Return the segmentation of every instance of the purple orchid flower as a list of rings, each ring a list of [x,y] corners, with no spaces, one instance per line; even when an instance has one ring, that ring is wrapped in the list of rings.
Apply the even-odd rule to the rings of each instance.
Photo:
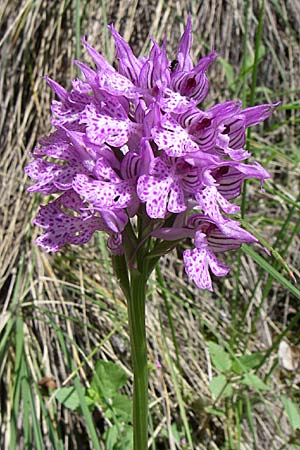
[[[49,77],[45,78],[58,99],[53,101],[51,123],[57,129],[48,137],[43,139],[33,152],[33,159],[26,168],[26,173],[34,180],[34,184],[28,188],[29,192],[59,195],[54,201],[41,208],[34,223],[45,230],[36,242],[47,251],[56,251],[66,244],[85,244],[99,229],[109,235],[108,246],[113,254],[122,254],[126,246],[142,244],[127,235],[127,225],[134,227],[134,217],[143,217],[146,228],[141,235],[142,243],[146,238],[173,241],[188,237],[194,241],[194,249],[184,251],[184,262],[187,274],[202,289],[212,289],[210,271],[217,276],[225,276],[230,268],[217,259],[216,254],[239,248],[243,242],[256,242],[255,238],[227,216],[238,213],[239,207],[230,201],[239,196],[245,179],[256,178],[262,182],[270,176],[258,163],[250,164],[243,161],[251,155],[245,148],[246,129],[259,123],[270,117],[278,103],[258,105],[243,110],[240,101],[229,101],[215,105],[206,110],[199,107],[207,95],[209,86],[206,72],[216,56],[214,52],[202,58],[194,65],[190,56],[192,32],[190,15],[175,58],[168,59],[166,41],[160,46],[153,38],[150,53],[140,58],[135,56],[130,46],[111,25],[110,30],[115,42],[118,68],[114,67],[85,40],[82,41],[96,68],[92,68],[79,61],[74,61],[82,73],[82,79],[73,80],[71,91],[67,90]],[[136,251],[131,248],[130,255]]]
[[[223,218],[221,221],[201,214],[194,214],[188,218],[186,226],[167,228],[159,228],[152,233],[154,237],[170,241],[175,241],[185,238],[191,238],[194,242],[195,248],[186,250],[183,253],[185,268],[187,274],[196,284],[199,288],[204,289],[212,290],[212,283],[209,271],[209,267],[215,276],[224,276],[229,272],[230,267],[225,265],[218,260],[215,253],[223,253],[233,249],[237,249],[244,243],[257,242],[257,239],[247,231],[241,228],[239,222],[232,220]]]
[[[97,216],[89,213],[84,203],[79,196],[74,191],[70,190],[64,193],[53,202],[41,207],[39,212],[33,223],[39,226],[46,230],[44,234],[36,239],[36,243],[48,252],[58,251],[67,243],[83,245],[90,240],[95,231],[104,231],[114,238],[118,237],[120,248],[122,239],[121,234],[127,222],[127,218],[123,211],[119,213],[115,211],[107,211],[103,210],[101,215]],[[119,248],[114,248],[115,252],[119,252]],[[64,212],[66,209],[71,213]]]

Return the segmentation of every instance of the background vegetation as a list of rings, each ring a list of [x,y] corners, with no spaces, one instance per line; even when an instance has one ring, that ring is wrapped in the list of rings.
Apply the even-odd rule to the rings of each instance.
[[[211,88],[206,107],[217,101],[241,98],[245,105],[281,100],[282,104],[272,118],[260,128],[256,126],[248,137],[248,145],[254,155],[273,175],[262,192],[255,182],[247,183],[242,206],[251,230],[261,236],[270,250],[270,257],[256,245],[227,257],[232,269],[229,278],[215,282],[215,294],[198,291],[187,280],[183,270],[180,250],[164,259],[152,279],[147,307],[147,327],[149,347],[151,432],[149,446],[152,450],[169,449],[300,449],[300,382],[299,301],[300,241],[299,237],[300,57],[300,1],[217,0],[195,1],[158,0],[106,1],[3,0],[0,4],[0,96],[1,108],[0,217],[1,221],[0,258],[0,448],[5,450],[46,449],[115,449],[130,450],[130,416],[131,368],[125,302],[113,278],[105,241],[100,234],[85,248],[69,247],[54,255],[43,254],[33,243],[39,231],[30,225],[42,199],[25,193],[28,182],[23,171],[32,149],[40,137],[50,131],[49,111],[52,93],[41,76],[47,74],[69,88],[77,70],[70,60],[80,57],[89,63],[87,55],[82,53],[80,37],[86,35],[91,44],[113,61],[114,49],[105,24],[113,22],[139,55],[149,46],[148,34],[160,41],[166,33],[171,60],[183,30],[188,10],[192,13],[194,33],[193,52],[194,61],[214,46],[220,57],[209,70]]]

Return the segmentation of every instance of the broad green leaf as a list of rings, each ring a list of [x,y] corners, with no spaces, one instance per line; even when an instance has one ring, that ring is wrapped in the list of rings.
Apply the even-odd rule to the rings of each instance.
[[[109,428],[108,428],[104,434],[104,437],[106,445],[106,449],[109,450],[113,450],[115,446],[117,443],[119,435],[119,426],[115,425],[113,425]]]
[[[98,392],[93,389],[91,387],[87,389],[87,394],[90,399],[96,404],[101,404],[102,407],[101,396],[99,396]]]
[[[211,380],[209,384],[209,388],[213,396],[216,398],[220,397],[223,398],[232,396],[233,392],[231,384],[227,382],[227,380],[225,376],[224,375],[220,375],[215,377]]]
[[[113,411],[107,410],[106,413],[106,417],[111,418],[112,418],[114,414],[117,418],[126,422],[131,422],[132,420],[132,403],[129,397],[125,395],[117,393],[113,397],[111,406]]]
[[[298,429],[300,429],[300,411],[298,405],[295,404],[292,400],[285,396],[280,396],[281,400],[284,406],[285,411],[289,419],[291,426],[294,431]]]
[[[270,387],[260,379],[257,375],[248,373],[243,376],[243,377],[240,381],[240,383],[259,390],[270,390]]]
[[[247,355],[243,355],[234,359],[232,363],[232,369],[236,374],[240,374],[248,372],[252,369],[258,367],[262,360],[263,360],[264,356],[261,352],[257,352]]]
[[[209,351],[212,362],[215,368],[221,372],[226,372],[230,370],[231,368],[232,362],[230,357],[228,353],[219,345],[214,342],[210,341],[208,344]]]
[[[76,387],[70,386],[72,387],[63,387],[58,389],[55,394],[55,398],[62,404],[67,408],[73,411],[74,411],[80,408],[80,400],[77,392],[75,388]],[[88,406],[93,406],[94,404],[93,400],[89,397],[85,395],[86,402]],[[82,386],[82,390],[84,394],[85,390]]]
[[[126,425],[127,426],[122,426],[118,424],[113,425],[104,432],[103,437],[105,441],[105,450],[124,450],[133,449],[133,433],[132,426]]]
[[[80,407],[80,403],[78,395],[74,387],[72,386],[70,387],[63,387],[58,389],[55,394],[55,398],[62,404],[67,408],[72,410],[73,411]]]
[[[91,388],[98,393],[100,397],[111,397],[116,394],[118,390],[126,384],[128,378],[125,372],[119,365],[115,363],[102,360],[98,360],[95,367],[95,373],[91,382]]]
[[[124,450],[133,449],[133,430],[132,426],[128,425],[127,424],[124,428],[124,430],[122,433],[122,441],[120,446],[120,450]]]

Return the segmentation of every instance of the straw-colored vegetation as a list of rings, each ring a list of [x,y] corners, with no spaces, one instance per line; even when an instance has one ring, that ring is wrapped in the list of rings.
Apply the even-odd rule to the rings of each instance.
[[[147,49],[149,34],[160,40],[167,34],[169,55],[175,54],[178,39],[183,30],[188,10],[192,13],[194,33],[193,59],[205,54],[214,46],[221,58],[209,70],[211,89],[206,105],[221,100],[241,98],[246,105],[281,100],[283,105],[262,128],[252,130],[249,142],[253,155],[273,174],[262,192],[256,183],[247,184],[244,201],[246,222],[272,247],[270,256],[256,245],[228,257],[233,270],[224,282],[216,281],[214,295],[201,292],[188,283],[182,267],[180,252],[167,256],[152,278],[147,306],[147,323],[150,369],[150,449],[157,449],[260,449],[300,449],[299,373],[300,363],[300,293],[297,289],[300,273],[299,240],[300,80],[300,2],[279,0],[262,2],[249,0],[169,1],[164,0],[118,1],[1,1],[0,8],[1,25],[0,32],[1,159],[0,214],[1,221],[0,258],[0,448],[4,450],[47,449],[131,449],[121,446],[110,447],[107,430],[114,425],[123,426],[106,413],[105,402],[100,402],[90,411],[85,402],[75,413],[57,400],[56,388],[73,385],[80,399],[81,386],[90,387],[96,360],[118,361],[130,378],[122,393],[130,395],[131,367],[125,303],[114,280],[105,241],[100,235],[83,248],[67,248],[55,255],[45,255],[33,242],[39,231],[30,225],[42,199],[28,194],[25,187],[30,183],[23,171],[32,149],[40,137],[50,131],[49,111],[52,93],[42,77],[46,73],[67,87],[76,74],[72,60],[81,54],[80,36],[86,35],[89,42],[113,61],[114,50],[105,24],[113,22],[138,53]],[[225,379],[224,390],[215,385]],[[262,23],[262,35],[259,39],[258,23]],[[88,62],[87,54],[80,56]]]

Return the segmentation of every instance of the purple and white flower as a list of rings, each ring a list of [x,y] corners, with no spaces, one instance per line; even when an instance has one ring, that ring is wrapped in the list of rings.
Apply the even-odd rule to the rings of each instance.
[[[256,242],[255,237],[240,227],[240,223],[227,216],[238,213],[239,207],[230,201],[239,196],[245,179],[256,178],[262,183],[270,175],[257,163],[248,164],[245,160],[251,155],[245,148],[246,129],[263,121],[271,115],[278,104],[265,104],[243,109],[239,100],[219,103],[206,110],[201,106],[210,88],[206,72],[216,56],[214,52],[202,58],[194,65],[190,56],[192,33],[191,20],[189,16],[185,31],[181,39],[175,59],[168,59],[165,40],[161,47],[152,38],[152,47],[148,55],[136,57],[128,43],[120,36],[113,26],[109,27],[115,42],[118,65],[117,70],[100,54],[83,39],[84,45],[96,68],[92,68],[79,61],[74,61],[82,73],[82,79],[73,80],[71,91],[67,90],[47,76],[47,82],[58,98],[52,102],[52,125],[57,129],[33,150],[33,159],[25,170],[34,182],[27,191],[59,195],[56,199],[41,208],[34,222],[45,231],[36,241],[46,252],[58,251],[66,244],[85,244],[97,230],[106,232],[109,237],[108,246],[114,255],[124,252],[123,243],[135,241],[128,238],[126,225],[136,216],[145,216],[148,236],[153,240],[174,241],[190,237],[195,247],[184,251],[184,263],[187,274],[200,288],[212,290],[211,272],[217,276],[225,276],[230,268],[216,258],[216,254],[239,248],[243,242]]]

